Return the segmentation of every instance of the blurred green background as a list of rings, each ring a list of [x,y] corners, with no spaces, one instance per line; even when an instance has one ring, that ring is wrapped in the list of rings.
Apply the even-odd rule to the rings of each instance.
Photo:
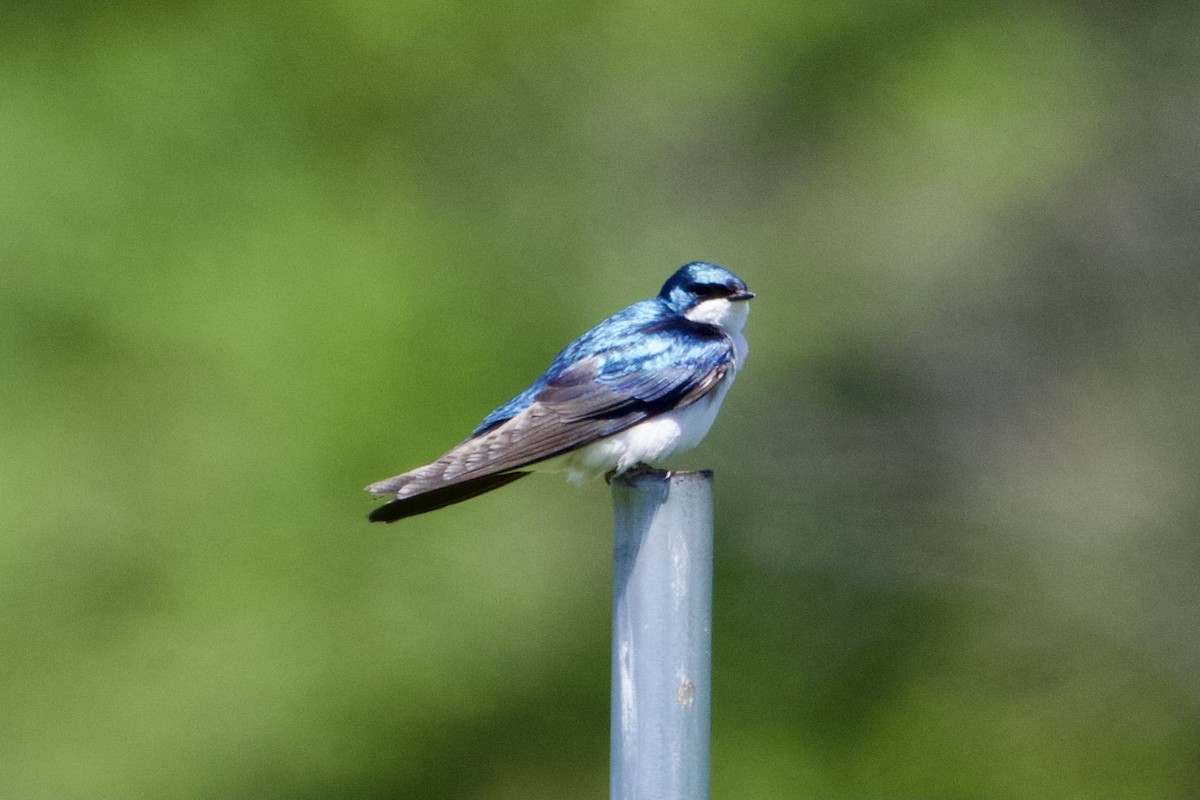
[[[702,257],[734,269],[759,293],[747,330],[752,355],[708,441],[680,464],[718,472],[713,787],[714,797],[1200,797],[1200,12],[1194,3],[706,2],[343,2],[7,3],[0,18],[0,797],[601,797],[607,790],[611,517],[608,490],[539,476],[470,503],[393,526],[368,526],[362,485],[433,458],[539,373],[562,344],[618,308],[653,293],[679,264]]]

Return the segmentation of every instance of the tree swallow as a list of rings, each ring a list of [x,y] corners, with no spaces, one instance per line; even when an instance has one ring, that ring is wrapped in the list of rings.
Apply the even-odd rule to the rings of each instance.
[[[755,296],[738,276],[712,263],[692,262],[675,271],[656,296],[627,306],[566,346],[531,386],[487,415],[467,439],[431,463],[365,487],[373,495],[396,497],[370,512],[369,520],[388,522],[438,509],[504,486],[536,470],[564,469],[572,482],[603,474],[610,478],[638,465],[657,463],[697,445],[707,433],[736,374],[746,359],[747,345],[742,333],[749,309],[747,301]]]

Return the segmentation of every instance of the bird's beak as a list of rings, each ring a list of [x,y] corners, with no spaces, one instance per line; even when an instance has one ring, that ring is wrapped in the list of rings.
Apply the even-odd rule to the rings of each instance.
[[[747,290],[743,290],[741,291],[729,296],[727,299],[732,302],[735,301],[742,301],[751,299],[756,296],[754,292]]]

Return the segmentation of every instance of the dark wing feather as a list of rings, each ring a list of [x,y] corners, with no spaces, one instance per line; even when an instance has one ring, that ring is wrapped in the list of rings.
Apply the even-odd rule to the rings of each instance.
[[[487,475],[463,482],[448,485],[419,494],[391,501],[374,509],[368,516],[369,521],[380,521],[389,523],[406,517],[413,516],[442,508],[463,501],[508,484],[531,473],[519,471]]]

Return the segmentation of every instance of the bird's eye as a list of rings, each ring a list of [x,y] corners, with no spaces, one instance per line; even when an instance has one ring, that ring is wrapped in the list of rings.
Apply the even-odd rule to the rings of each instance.
[[[695,287],[695,294],[706,299],[717,298],[727,296],[730,292],[729,288],[721,284],[700,284]]]

